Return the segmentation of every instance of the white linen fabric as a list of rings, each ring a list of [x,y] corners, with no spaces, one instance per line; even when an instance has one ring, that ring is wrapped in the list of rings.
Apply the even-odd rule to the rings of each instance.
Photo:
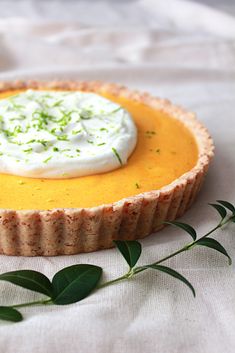
[[[235,145],[234,110],[235,106],[235,20],[231,17],[200,5],[178,0],[155,1],[151,0],[121,2],[120,6],[106,1],[96,2],[93,8],[88,2],[80,2],[80,15],[76,23],[67,23],[64,15],[60,23],[35,17],[35,7],[27,8],[28,13],[33,12],[32,20],[17,18],[0,20],[0,79],[35,78],[100,79],[122,83],[134,88],[149,91],[158,96],[165,97],[196,112],[200,120],[209,128],[216,144],[216,155],[203,188],[195,203],[182,219],[196,227],[200,236],[212,227],[218,220],[216,213],[206,204],[217,199],[235,200],[235,159],[234,155]],[[228,266],[226,258],[214,251],[201,247],[170,260],[168,264],[186,276],[194,285],[197,295],[195,300],[184,285],[166,275],[151,271],[143,273],[131,280],[98,291],[80,303],[67,306],[34,307],[21,309],[25,321],[15,324],[0,321],[0,351],[6,353],[84,352],[111,353],[125,352],[146,353],[233,353],[235,345],[235,282],[234,265]],[[113,278],[123,273],[128,267],[115,249],[93,253],[70,256],[44,258],[40,257],[30,258],[0,256],[1,272],[27,268],[41,271],[51,278],[55,272],[66,266],[79,263],[92,263],[104,268],[104,279]],[[188,236],[177,230],[169,227],[141,241],[144,248],[140,263],[151,262],[175,250],[189,240]],[[43,296],[0,281],[1,305],[37,300]],[[235,262],[235,227],[232,225],[216,234]],[[86,17],[88,6],[91,11],[92,18]],[[101,24],[101,17],[107,21],[106,26]],[[94,19],[94,27],[90,25]]]

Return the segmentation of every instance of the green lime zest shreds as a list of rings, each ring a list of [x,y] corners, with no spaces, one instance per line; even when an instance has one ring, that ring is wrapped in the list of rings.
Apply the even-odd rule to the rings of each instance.
[[[121,166],[122,164],[123,166],[123,163],[119,154],[115,148],[113,147],[112,146],[112,150],[114,154],[118,160]]]
[[[48,157],[47,159],[43,160],[43,163],[48,163],[52,158],[52,156]]]

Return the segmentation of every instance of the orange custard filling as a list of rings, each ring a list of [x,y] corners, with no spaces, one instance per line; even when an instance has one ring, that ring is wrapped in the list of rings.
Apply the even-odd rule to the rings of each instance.
[[[107,173],[68,179],[34,179],[4,174],[0,174],[0,208],[20,210],[25,209],[36,209],[43,210],[55,208],[80,208],[91,207],[114,202],[143,192],[158,189],[170,183],[194,167],[198,158],[198,149],[196,141],[190,131],[179,121],[161,112],[137,102],[123,98],[113,96],[109,94],[102,94],[107,98],[122,105],[131,115],[136,124],[138,131],[138,140],[136,148],[125,166]],[[0,99],[18,93],[17,90],[0,94]]]

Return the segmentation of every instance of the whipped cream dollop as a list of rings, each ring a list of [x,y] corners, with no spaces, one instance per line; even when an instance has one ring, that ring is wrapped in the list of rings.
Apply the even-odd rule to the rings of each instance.
[[[113,170],[127,163],[128,158],[134,149],[137,141],[137,129],[129,113],[121,106],[105,98],[93,93],[80,92],[44,91],[28,90],[0,101],[0,172],[10,174],[36,178],[68,178],[89,175]]]

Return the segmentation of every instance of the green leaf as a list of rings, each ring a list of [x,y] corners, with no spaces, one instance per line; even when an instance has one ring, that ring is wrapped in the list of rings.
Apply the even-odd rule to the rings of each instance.
[[[18,322],[23,320],[22,314],[20,312],[13,308],[4,306],[0,306],[0,320],[2,320],[14,322]]]
[[[181,281],[189,287],[192,292],[194,297],[196,296],[195,291],[193,287],[189,281],[186,278],[176,271],[168,267],[160,265],[154,264],[153,265],[145,266],[165,273],[166,273],[177,279]]]
[[[79,264],[77,265],[69,266],[56,273],[52,281],[54,295],[53,296],[53,303],[60,305],[64,305],[74,303],[79,301],[83,299],[89,295],[96,287],[101,277],[102,273],[102,268],[93,265]]]
[[[127,262],[131,269],[132,268],[136,265],[136,264],[140,256],[142,251],[141,244],[137,241],[124,241],[116,240],[114,242],[116,246],[123,256]]]
[[[52,289],[52,285],[49,279],[43,274],[39,272],[31,270],[18,270],[20,271],[15,271],[4,273],[0,275],[0,280],[6,281],[27,289],[44,294],[47,296],[52,297],[53,294]]]
[[[233,213],[235,214],[235,208],[232,204],[227,201],[219,200],[216,201],[225,207]]]
[[[187,232],[193,239],[194,240],[196,240],[197,236],[195,229],[191,226],[185,223],[180,222],[176,221],[167,221],[163,223],[167,224],[172,225],[180,228]]]
[[[228,258],[230,266],[232,262],[232,261],[230,257],[225,249],[219,242],[214,239],[210,238],[202,238],[197,241],[196,244],[197,245],[205,246],[213,249],[216,250],[224,255]]]
[[[209,203],[209,205],[216,209],[217,211],[220,215],[223,220],[226,216],[227,214],[227,213],[226,209],[222,206],[217,204],[213,204]]]

